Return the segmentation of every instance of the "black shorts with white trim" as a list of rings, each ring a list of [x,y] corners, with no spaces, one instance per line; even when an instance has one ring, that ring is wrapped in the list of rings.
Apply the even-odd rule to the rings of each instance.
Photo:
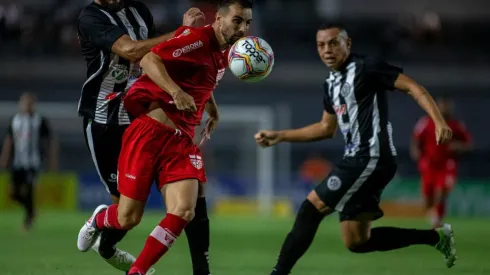
[[[397,165],[395,159],[391,157],[387,158],[353,157],[346,157],[337,165],[334,168],[327,178],[318,185],[315,189],[320,198],[329,208],[334,209],[339,213],[340,221],[351,220],[355,220],[361,213],[371,213],[374,220],[381,218],[384,214],[379,205],[382,193],[387,184],[392,180],[397,170]]]
[[[122,140],[124,132],[128,125],[122,125],[102,124],[95,122],[85,117],[83,123],[85,140],[97,172],[101,181],[108,193],[117,197],[121,196],[120,195],[117,184],[117,168],[119,155],[122,144]]]

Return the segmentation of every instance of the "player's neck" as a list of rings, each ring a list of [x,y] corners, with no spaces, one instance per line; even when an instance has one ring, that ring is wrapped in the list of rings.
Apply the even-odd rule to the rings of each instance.
[[[217,39],[221,50],[223,50],[227,48],[229,46],[221,32],[219,31],[219,27],[217,23],[218,22],[214,22],[212,26],[216,37]]]
[[[348,60],[351,54],[349,53],[351,52],[347,52],[343,59],[342,60],[336,68],[332,68],[332,70],[336,72],[340,71],[345,67],[346,63]]]

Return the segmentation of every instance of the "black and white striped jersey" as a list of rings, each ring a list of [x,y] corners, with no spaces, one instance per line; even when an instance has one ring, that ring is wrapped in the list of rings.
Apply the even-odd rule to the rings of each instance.
[[[324,85],[324,109],[329,113],[337,115],[338,126],[343,135],[345,143],[345,157],[351,157],[364,156],[371,157],[396,156],[396,150],[393,143],[392,132],[393,130],[388,118],[388,111],[387,92],[395,89],[394,84],[402,69],[390,65],[370,57],[351,54],[340,70],[331,72]]]
[[[24,169],[28,170],[31,169],[38,170],[42,167],[44,149],[43,145],[47,138],[49,138],[51,134],[50,128],[46,119],[37,113],[31,114],[17,113],[11,120],[7,134],[12,138],[13,144],[12,153],[13,151],[12,168],[15,169]]]
[[[127,7],[117,12],[113,12],[93,2],[84,8],[81,12],[78,19],[78,34],[81,47],[87,66],[87,79],[83,85],[78,107],[79,115],[89,118],[100,124],[125,125],[131,123],[128,114],[123,107],[122,98],[124,94],[141,75],[142,71],[138,64],[132,63],[112,52],[112,45],[117,39],[126,34],[130,36],[132,40],[144,40],[156,36],[156,31],[151,13],[143,3],[136,1],[128,1]]]

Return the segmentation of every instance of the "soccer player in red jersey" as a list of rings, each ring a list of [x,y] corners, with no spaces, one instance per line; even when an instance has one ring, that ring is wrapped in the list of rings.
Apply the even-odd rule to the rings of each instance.
[[[192,142],[195,126],[200,124],[204,111],[210,116],[204,132],[204,137],[209,137],[218,122],[218,110],[212,93],[219,81],[223,77],[227,63],[227,49],[248,32],[252,19],[252,2],[247,0],[224,0],[220,3],[215,22],[202,28],[180,27],[173,38],[160,44],[142,59],[140,64],[145,73],[130,89],[124,99],[125,108],[135,118],[125,132],[118,165],[118,189],[121,194],[119,204],[97,207],[92,216],[80,231],[78,239],[79,248],[89,249],[93,245],[101,231],[105,229],[130,230],[140,222],[152,184],[156,181],[166,203],[167,215],[155,228],[149,236],[141,253],[127,274],[134,275],[143,274],[165,254],[195,215],[194,210],[202,185],[206,180],[200,149]]]
[[[435,228],[441,225],[446,211],[446,203],[449,193],[452,189],[456,181],[457,171],[457,158],[459,154],[467,152],[471,149],[471,137],[463,123],[452,116],[452,102],[450,98],[446,97],[441,97],[436,101],[440,110],[453,132],[453,136],[452,141],[446,144],[438,145],[435,141],[435,126],[433,121],[428,117],[422,117],[415,126],[411,144],[411,156],[418,162],[418,166],[421,176],[422,194],[426,211],[430,216],[432,225]]]

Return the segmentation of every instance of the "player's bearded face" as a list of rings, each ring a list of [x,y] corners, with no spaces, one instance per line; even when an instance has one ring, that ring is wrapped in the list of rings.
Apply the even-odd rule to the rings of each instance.
[[[252,21],[252,9],[248,8],[243,8],[237,5],[231,5],[229,8],[227,13],[219,17],[220,25],[221,32],[227,44],[232,45],[241,38],[245,36],[249,29],[250,25]]]
[[[126,0],[100,0],[100,1],[102,5],[107,7],[110,10],[114,12],[116,12],[124,8]]]
[[[332,29],[321,30],[317,32],[317,48],[319,55],[324,63],[330,68],[334,69],[334,70],[340,67],[346,59],[350,52],[351,42],[349,38],[345,35],[341,33],[339,29],[334,28]]]

